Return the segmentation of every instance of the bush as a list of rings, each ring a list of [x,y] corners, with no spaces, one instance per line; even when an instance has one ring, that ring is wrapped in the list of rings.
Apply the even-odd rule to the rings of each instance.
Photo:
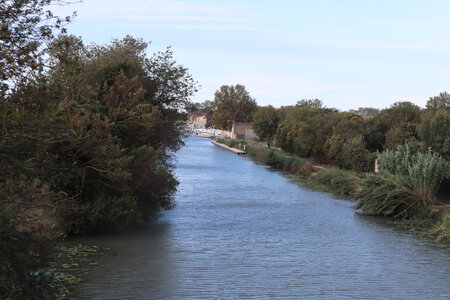
[[[414,197],[423,203],[434,202],[433,198],[437,191],[446,173],[448,164],[443,158],[436,153],[432,153],[430,148],[426,153],[419,153],[412,155],[409,149],[408,145],[401,145],[395,153],[389,150],[386,151],[381,154],[378,154],[378,161],[379,169],[406,178],[405,184],[412,190],[410,190]]]
[[[249,144],[251,145],[247,145],[247,149],[246,151],[249,156],[253,157],[274,168],[275,168],[294,173],[297,173],[301,168],[307,161],[307,158],[294,157],[290,157],[279,154],[273,149],[269,149],[265,147],[253,145]]]
[[[2,209],[0,212],[0,255],[2,262],[0,265],[0,299],[50,299],[55,297],[58,292],[58,288],[55,284],[54,280],[45,273],[42,269],[48,266],[50,250],[49,242],[41,236],[35,231],[30,230],[20,227],[14,216],[14,212],[8,209]]]
[[[350,195],[355,193],[357,189],[357,179],[352,177],[342,170],[335,168],[331,168],[329,169],[320,171],[314,179],[316,182],[326,186],[339,193],[345,195]]]
[[[414,191],[409,185],[407,178],[383,171],[376,174],[370,174],[363,182],[361,191],[357,194],[358,202],[355,209],[362,209],[364,213],[371,215],[380,215],[397,217],[407,219],[416,218],[431,207],[425,206],[413,196]]]
[[[367,177],[363,183],[362,189],[358,195],[358,203],[356,208],[361,208],[364,213],[375,215],[381,215],[397,217],[405,219],[415,219],[426,218],[430,216],[432,210],[431,206],[434,202],[434,197],[447,169],[447,163],[443,158],[436,154],[429,151],[425,153],[411,154],[407,145],[398,147],[398,151],[394,153],[388,150],[378,156],[380,172],[376,174],[372,174]]]

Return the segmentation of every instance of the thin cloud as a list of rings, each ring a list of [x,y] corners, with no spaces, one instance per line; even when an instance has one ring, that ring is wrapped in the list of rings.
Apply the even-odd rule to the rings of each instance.
[[[105,18],[116,19],[145,16],[182,18],[191,16],[198,18],[202,17],[204,20],[213,19],[227,18],[239,16],[243,17],[255,14],[251,11],[249,11],[247,7],[239,5],[224,5],[219,7],[215,6],[206,6],[196,5],[188,2],[176,1],[156,1],[136,0],[132,2],[104,0],[97,0],[84,3],[78,7],[80,12],[78,17],[84,19],[98,18],[105,19]]]

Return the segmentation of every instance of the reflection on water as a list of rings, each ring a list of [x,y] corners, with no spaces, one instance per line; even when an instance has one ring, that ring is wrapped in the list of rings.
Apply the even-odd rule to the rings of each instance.
[[[104,267],[94,269],[77,289],[82,297],[98,299],[248,299],[286,298],[299,299],[307,297],[321,299],[351,298],[356,299],[448,299],[450,295],[450,265],[448,249],[440,244],[402,232],[381,223],[379,219],[359,215],[351,208],[354,203],[334,198],[327,194],[307,190],[263,166],[212,145],[208,139],[190,137],[185,148],[179,152],[176,173],[181,185],[176,196],[177,207],[150,221],[144,229],[125,233],[88,237],[84,241],[121,251],[124,255],[103,258]]]

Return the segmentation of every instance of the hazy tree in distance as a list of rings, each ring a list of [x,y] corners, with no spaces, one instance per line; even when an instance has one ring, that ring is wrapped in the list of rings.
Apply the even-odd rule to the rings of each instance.
[[[323,107],[323,102],[319,99],[315,98],[317,99],[303,99],[297,102],[296,107],[307,107],[315,109],[319,109]]]
[[[265,107],[260,107],[257,111],[254,118],[253,124],[253,128],[255,132],[261,140],[266,141],[269,148],[274,138],[277,131],[280,120],[279,114],[275,108],[269,105]]]
[[[450,94],[446,93],[448,92],[444,92],[439,94],[439,96],[432,97],[431,96],[427,102],[426,107],[428,109],[435,109],[446,108],[450,108]]]
[[[365,117],[372,117],[380,113],[380,109],[369,107],[360,107],[356,110],[349,110],[349,112]]]
[[[257,109],[257,105],[255,99],[251,98],[250,94],[246,91],[245,86],[238,84],[234,86],[223,85],[220,89],[215,92],[213,122],[217,128],[230,130],[234,121],[241,122],[251,122]]]

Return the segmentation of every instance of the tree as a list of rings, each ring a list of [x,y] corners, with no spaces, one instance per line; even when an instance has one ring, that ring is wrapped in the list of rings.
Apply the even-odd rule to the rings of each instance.
[[[63,25],[71,18],[62,19],[45,10],[49,5],[62,2],[50,0],[1,0],[0,5],[0,121],[1,125],[0,134],[0,254],[2,261],[0,268],[0,299],[51,299],[56,298],[58,288],[54,281],[43,271],[48,265],[49,256],[52,246],[52,231],[48,215],[43,216],[43,208],[49,208],[52,201],[58,198],[41,176],[45,168],[48,177],[59,177],[60,173],[52,173],[47,147],[47,139],[62,133],[53,131],[47,119],[46,101],[39,101],[46,89],[40,89],[40,73],[45,71],[43,61],[46,51],[46,43],[51,40],[55,31],[64,31]],[[30,211],[36,215],[30,219]]]
[[[56,102],[51,115],[58,115],[54,120],[65,134],[57,134],[50,142],[48,153],[60,157],[55,169],[66,175],[59,180],[55,178],[51,185],[72,197],[65,205],[76,207],[84,207],[89,209],[73,211],[60,209],[55,211],[61,226],[68,233],[81,233],[107,225],[115,225],[144,220],[147,215],[161,208],[170,208],[173,203],[171,198],[178,183],[173,175],[170,160],[172,153],[182,145],[182,133],[175,123],[181,117],[178,108],[183,108],[189,101],[189,96],[195,89],[195,83],[185,68],[176,64],[169,52],[146,59],[146,42],[128,36],[121,40],[114,40],[110,45],[85,47],[74,37],[63,36],[54,41],[49,60],[53,65],[45,81],[48,86],[47,102]],[[64,92],[73,82],[77,82],[71,94]]]
[[[419,127],[419,135],[422,142],[424,143],[423,148],[426,149],[430,148],[434,151],[442,155],[446,160],[450,161],[450,110],[448,109],[442,108],[435,111],[425,111],[422,117],[422,121]]]
[[[257,109],[257,105],[256,102],[245,89],[246,88],[242,85],[237,84],[236,86],[230,85],[232,86],[223,85],[220,89],[215,92],[213,122],[216,127],[222,129],[230,130],[233,122],[251,122]]]
[[[187,68],[176,63],[173,58],[173,51],[169,46],[164,52],[160,51],[154,54],[146,63],[146,70],[149,77],[155,84],[156,89],[152,91],[153,93],[153,102],[157,105],[175,109],[183,109],[189,102],[190,97],[194,95],[198,89],[198,85],[189,73]]]
[[[335,162],[339,167],[359,171],[367,171],[371,170],[374,158],[366,148],[364,137],[365,130],[363,118],[356,114],[349,112],[339,113],[339,121],[333,126],[333,135],[327,141],[325,145],[327,150],[327,156],[330,160]]]
[[[326,153],[325,144],[328,139],[332,135],[333,127],[337,120],[338,116],[338,112],[333,109],[323,108],[320,100],[302,100],[297,105],[283,108],[284,120],[280,124],[275,137],[276,143],[284,150],[305,157],[312,156],[318,160],[325,162],[326,158]]]
[[[369,107],[360,107],[356,110],[350,110],[349,112],[365,117],[372,117],[376,115],[380,112],[380,109]]]
[[[410,102],[404,101],[406,102],[398,102],[393,104],[390,108],[384,109],[371,120],[370,121],[370,130],[375,132],[381,132],[384,136],[385,139],[383,149],[388,149],[395,150],[397,146],[408,142],[411,147],[416,148],[418,147],[417,132],[417,126],[420,122],[421,116],[421,111],[420,107]],[[370,141],[371,147],[373,147],[375,141]],[[378,137],[376,140],[381,141]]]
[[[303,99],[299,101],[298,101],[296,105],[294,106],[299,107],[308,107],[312,108],[319,109],[323,107],[323,102],[319,99]]]
[[[26,0],[14,1],[10,0],[6,1],[2,0],[0,6],[0,95],[4,95],[30,79],[32,73],[42,69],[42,56],[45,51],[45,47],[41,47],[42,44],[52,39],[54,30],[58,29],[64,32],[63,25],[70,21],[70,17],[61,18],[53,15],[50,10],[45,10],[50,4],[61,3],[63,1],[49,0]]]
[[[265,107],[260,107],[255,114],[253,125],[253,129],[260,139],[266,141],[269,148],[273,140],[279,125],[280,119],[279,114],[275,108],[271,106]]]
[[[431,96],[427,102],[426,107],[428,109],[432,109],[434,110],[442,108],[450,108],[450,94],[446,93],[448,92],[444,92],[439,94],[439,96],[432,97]]]

